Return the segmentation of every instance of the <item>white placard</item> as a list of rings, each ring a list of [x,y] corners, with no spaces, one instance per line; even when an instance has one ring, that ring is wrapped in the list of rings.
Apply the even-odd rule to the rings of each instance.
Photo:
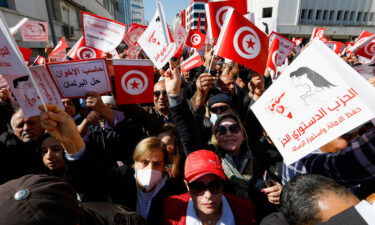
[[[47,64],[47,67],[55,83],[59,90],[62,97],[85,97],[86,91],[94,91],[100,94],[111,92],[111,86],[107,70],[105,59],[90,59],[92,60],[72,61],[64,62]]]
[[[284,62],[287,57],[293,49],[295,45],[292,41],[278,34],[279,33],[272,32],[270,36],[269,37],[269,46],[271,46],[271,44],[274,38],[278,38],[280,42],[278,43],[280,43],[279,47],[278,52],[277,66],[281,66]]]
[[[116,48],[121,42],[124,36],[126,29],[126,25],[116,21],[85,12],[82,12],[83,24],[83,30],[85,41],[86,46],[94,47],[104,52],[108,52]]]
[[[32,21],[28,20],[22,25],[20,29],[22,38],[23,41],[36,42],[47,42],[48,40],[48,24],[47,22],[37,21]]]
[[[375,117],[375,89],[362,77],[326,46],[318,40],[314,40],[293,62],[251,108],[282,155],[287,164],[293,163],[332,140]]]

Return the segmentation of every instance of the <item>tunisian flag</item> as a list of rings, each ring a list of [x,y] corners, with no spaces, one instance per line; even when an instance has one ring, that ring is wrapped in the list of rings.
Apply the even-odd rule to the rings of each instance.
[[[298,46],[302,43],[303,39],[301,38],[298,39],[294,37],[293,36],[292,41],[296,44],[294,45]]]
[[[316,28],[318,27],[314,28],[310,41],[312,41],[316,38],[318,38],[320,41],[323,37],[323,35],[326,28]]]
[[[201,57],[196,50],[196,52],[194,54],[183,62],[181,64],[181,72],[186,72],[192,69],[200,66],[204,64],[204,63],[201,58]]]
[[[74,60],[79,60],[90,59],[101,58],[103,54],[104,53],[100,50],[93,47],[86,46],[83,37],[81,37],[75,44],[72,48],[68,53],[67,56],[68,56]]]
[[[228,9],[232,8],[239,12],[242,12],[241,5],[233,1],[222,1],[218,2],[210,2],[205,4],[206,14],[208,29],[207,33],[211,39],[216,39],[219,37],[222,27],[223,24],[228,11]]]
[[[43,65],[46,64],[46,58],[42,57],[43,56],[38,55],[33,64],[39,65]]]
[[[268,55],[267,64],[267,69],[268,67],[271,71],[272,78],[274,78],[274,77],[277,72],[277,66],[278,52],[280,45],[280,41],[278,38],[274,38],[271,44]]]
[[[56,46],[53,50],[49,55],[49,58],[59,59],[63,59],[66,54],[66,48],[68,48],[68,45],[66,41],[65,37],[62,37]]]
[[[242,15],[230,8],[223,26],[222,31],[219,37],[215,51],[215,55],[230,59],[251,69],[261,74],[265,72],[268,55],[269,37],[260,30],[252,23]]]
[[[343,53],[342,52],[344,46],[344,43],[340,42],[332,41],[328,41],[324,43],[337,54]]]
[[[353,45],[350,49],[353,53],[357,53],[356,54],[366,58],[371,59],[375,53],[375,34],[367,31],[363,31],[357,39],[354,46]]]
[[[122,59],[118,60],[113,60],[113,64],[115,73],[115,77],[116,93],[117,99],[116,103],[120,105],[125,104],[152,103],[153,101],[154,72],[154,66],[151,60],[127,60]]]
[[[199,50],[203,47],[206,37],[206,35],[202,33],[198,30],[193,30],[191,28],[186,39],[185,45],[195,48],[198,50]]]

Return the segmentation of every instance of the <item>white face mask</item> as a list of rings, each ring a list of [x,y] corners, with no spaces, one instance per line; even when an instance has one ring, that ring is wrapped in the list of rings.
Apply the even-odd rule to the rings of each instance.
[[[210,122],[211,120],[212,125],[214,125],[219,117],[217,114],[211,113]]]
[[[148,191],[155,187],[160,181],[162,178],[162,172],[148,168],[142,168],[144,169],[139,169],[135,170],[135,177],[139,185],[140,185]]]

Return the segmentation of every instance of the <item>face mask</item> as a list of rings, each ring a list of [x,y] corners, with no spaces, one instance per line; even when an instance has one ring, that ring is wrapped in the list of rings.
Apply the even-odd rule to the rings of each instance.
[[[219,116],[217,114],[211,113],[211,115],[210,120],[213,125],[215,124]]]
[[[162,172],[155,170],[154,170],[147,168],[143,168],[145,169],[141,169],[135,170],[135,176],[138,183],[140,185],[148,191],[155,187],[159,182],[162,178]]]

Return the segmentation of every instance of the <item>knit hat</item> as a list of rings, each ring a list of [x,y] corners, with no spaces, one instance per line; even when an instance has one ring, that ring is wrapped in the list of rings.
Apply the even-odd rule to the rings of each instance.
[[[226,103],[231,106],[233,106],[233,102],[231,97],[227,94],[223,93],[218,93],[220,94],[217,94],[211,97],[210,98],[208,101],[208,105],[210,108],[213,104],[220,103]]]
[[[77,225],[78,217],[80,214],[80,210],[76,198],[76,194],[74,190],[70,185],[58,178],[45,175],[27,175],[0,185],[0,223],[8,225]]]

